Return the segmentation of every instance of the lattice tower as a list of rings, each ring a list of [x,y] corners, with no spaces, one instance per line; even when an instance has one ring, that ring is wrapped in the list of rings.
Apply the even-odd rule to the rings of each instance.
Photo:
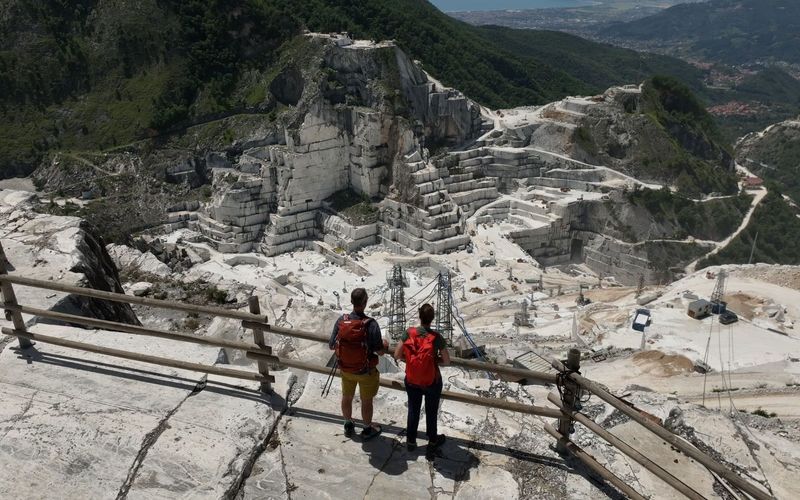
[[[436,288],[437,301],[436,299],[436,325],[435,329],[446,339],[448,345],[452,345],[453,329],[453,324],[452,317],[453,313],[451,280],[450,279],[450,273],[439,272]]]
[[[718,275],[716,284],[713,292],[711,296],[711,304],[720,304],[724,295],[725,291],[726,282],[727,274],[724,270],[721,270]]]
[[[406,329],[406,321],[405,314],[406,310],[404,288],[404,280],[401,266],[395,264],[391,270],[387,275],[387,285],[389,286],[390,294],[389,323],[388,330],[393,341],[397,342],[400,341]]]

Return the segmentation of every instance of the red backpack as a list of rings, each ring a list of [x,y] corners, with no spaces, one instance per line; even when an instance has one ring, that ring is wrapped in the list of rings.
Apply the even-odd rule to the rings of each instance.
[[[403,344],[404,355],[406,363],[406,379],[411,384],[424,387],[432,385],[435,381],[437,375],[435,341],[439,333],[431,331],[424,335],[420,335],[418,328],[413,327],[408,329],[408,337]]]
[[[367,324],[373,318],[357,319],[350,319],[348,314],[344,314],[339,323],[338,332],[335,348],[335,352],[338,360],[339,368],[344,372],[359,374],[368,372],[370,367],[370,354],[367,339]]]

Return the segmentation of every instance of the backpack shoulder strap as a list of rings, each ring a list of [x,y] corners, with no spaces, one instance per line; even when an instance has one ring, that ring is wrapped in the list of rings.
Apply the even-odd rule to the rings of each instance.
[[[434,330],[431,330],[427,332],[430,337],[430,341],[431,345],[435,345],[436,340],[439,335],[439,333],[438,332]]]
[[[337,326],[338,328],[336,337],[336,341],[337,345],[338,343],[341,339],[341,329],[343,325],[342,324],[350,321],[350,317],[349,314],[343,314],[339,319],[337,322]]]

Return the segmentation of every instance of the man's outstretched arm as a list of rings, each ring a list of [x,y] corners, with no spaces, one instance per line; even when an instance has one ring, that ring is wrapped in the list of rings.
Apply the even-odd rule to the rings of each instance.
[[[336,339],[338,335],[339,326],[340,318],[335,322],[329,341],[328,345],[330,350],[334,350],[335,349]]]
[[[371,350],[376,354],[380,356],[386,353],[388,349],[388,340],[382,338],[382,336],[380,328],[376,321],[372,320],[369,324],[369,342]]]
[[[400,360],[404,359],[403,343],[401,342],[397,344],[397,345],[394,352],[394,357],[396,360]]]

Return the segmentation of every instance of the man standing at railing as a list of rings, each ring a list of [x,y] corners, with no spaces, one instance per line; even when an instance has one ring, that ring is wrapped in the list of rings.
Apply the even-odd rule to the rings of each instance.
[[[356,429],[352,419],[352,404],[356,387],[358,386],[361,399],[361,412],[364,425],[361,435],[364,440],[374,438],[382,432],[381,426],[372,422],[373,410],[373,400],[379,388],[378,356],[383,355],[388,348],[388,341],[383,339],[377,321],[364,313],[367,304],[368,296],[364,288],[356,288],[351,292],[352,313],[341,316],[335,323],[329,342],[330,349],[335,350],[338,364],[342,377],[342,392],[341,409],[345,420],[344,427],[345,436],[351,437]]]

